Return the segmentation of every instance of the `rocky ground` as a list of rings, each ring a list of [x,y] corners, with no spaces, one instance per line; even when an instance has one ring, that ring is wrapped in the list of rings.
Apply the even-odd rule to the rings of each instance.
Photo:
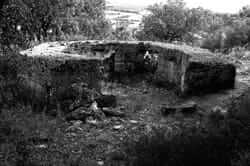
[[[22,118],[21,122],[16,124],[30,125],[35,134],[30,137],[33,141],[31,145],[29,140],[21,153],[24,159],[25,150],[29,157],[26,157],[29,162],[39,163],[39,165],[46,165],[54,163],[54,165],[69,165],[64,162],[69,160],[73,163],[82,163],[79,165],[125,165],[126,155],[122,150],[130,140],[137,139],[140,135],[149,133],[155,128],[161,127],[166,128],[172,132],[178,132],[181,126],[199,126],[209,112],[218,109],[223,112],[229,107],[228,103],[232,100],[242,95],[249,87],[245,84],[237,81],[236,88],[232,90],[222,91],[215,94],[208,94],[204,96],[197,96],[182,98],[176,95],[174,91],[163,88],[157,88],[151,84],[134,78],[125,83],[111,82],[105,82],[102,91],[103,94],[116,96],[116,106],[103,108],[93,105],[88,109],[93,109],[99,116],[90,115],[86,118],[77,120],[78,119],[65,121],[65,117],[50,118],[44,122],[39,119],[29,118],[29,120],[22,114]],[[3,162],[5,154],[0,153],[0,158]],[[85,108],[77,110],[85,113]],[[41,127],[38,126],[42,123]]]
[[[194,124],[194,121],[199,120],[197,115],[192,115],[187,117],[183,114],[164,116],[161,111],[161,106],[172,104],[174,104],[181,101],[174,93],[174,92],[158,88],[147,86],[145,82],[141,82],[130,86],[116,83],[109,84],[109,88],[104,89],[105,93],[110,93],[117,96],[118,104],[116,108],[106,108],[112,110],[121,112],[123,113],[121,117],[109,116],[105,116],[103,119],[99,120],[91,118],[86,121],[86,123],[79,121],[68,122],[65,131],[65,136],[68,145],[71,145],[74,150],[79,153],[84,152],[84,157],[88,158],[98,163],[98,161],[111,162],[106,160],[123,160],[125,156],[119,153],[119,148],[129,139],[151,131],[153,127],[160,126],[167,126],[173,130],[185,119],[186,123]]]
[[[142,134],[149,134],[156,127],[161,127],[166,128],[172,132],[178,132],[181,126],[199,126],[205,118],[211,111],[218,110],[224,113],[228,108],[232,100],[237,99],[246,92],[250,84],[250,76],[249,61],[245,60],[238,61],[238,75],[235,89],[223,91],[213,94],[209,94],[201,96],[196,96],[181,98],[171,89],[156,87],[149,83],[139,79],[133,78],[122,83],[115,82],[105,82],[102,90],[102,94],[115,96],[117,101],[114,107],[103,107],[93,104],[89,109],[95,112],[98,116],[87,114],[85,108],[79,108],[78,111],[84,114],[84,118],[66,119],[59,114],[57,118],[50,118],[45,115],[38,115],[38,119],[30,116],[30,114],[24,114],[19,110],[15,110],[14,116],[10,113],[1,118],[7,121],[6,119],[12,119],[11,124],[17,124],[16,128],[20,128],[25,125],[25,129],[22,128],[23,133],[20,139],[15,138],[8,140],[7,138],[7,143],[0,144],[0,164],[8,161],[12,161],[17,152],[21,158],[17,157],[16,161],[28,166],[27,162],[32,163],[39,163],[35,165],[101,165],[116,165],[118,166],[125,165],[126,157],[126,153],[122,150],[130,140],[136,139]],[[0,141],[6,141],[4,137],[13,131],[7,127],[1,127],[5,125],[0,125]],[[12,143],[17,143],[18,148],[14,148],[14,152],[7,150]],[[29,131],[35,132],[30,135],[22,142],[24,133]],[[20,114],[20,122],[16,122],[17,118]],[[26,129],[28,125],[31,129]]]
[[[247,82],[241,80],[236,82],[236,88],[233,90],[229,90],[203,96],[197,96],[186,98],[180,98],[171,90],[161,88],[157,88],[143,81],[135,82],[127,84],[117,83],[107,83],[103,91],[104,94],[111,94],[117,96],[117,106],[114,108],[104,108],[104,110],[110,110],[116,112],[122,113],[122,114],[105,116],[101,119],[89,118],[85,122],[79,121],[75,121],[67,122],[63,129],[65,134],[63,136],[65,143],[76,156],[81,156],[81,159],[87,159],[81,162],[90,162],[97,165],[111,165],[111,163],[121,165],[126,159],[126,154],[119,150],[121,147],[126,146],[126,142],[130,139],[135,139],[143,133],[150,133],[154,127],[165,127],[172,131],[178,131],[180,125],[191,126],[200,125],[200,123],[208,113],[215,109],[218,109],[222,111],[227,110],[231,101],[240,96],[248,89]],[[164,108],[169,111],[168,107],[176,109],[176,105],[181,107],[186,105],[190,106],[190,102],[195,104],[195,110],[192,106],[191,112],[179,111],[183,108],[178,108],[172,112],[164,112]],[[247,78],[248,75],[243,75],[241,70],[239,78]],[[247,66],[245,69],[248,70]]]
[[[117,96],[117,107],[113,108],[104,108],[118,112],[122,112],[122,114],[105,116],[100,119],[90,117],[85,121],[75,121],[63,122],[60,129],[63,134],[60,137],[60,148],[58,143],[54,146],[58,147],[59,151],[66,151],[77,159],[81,159],[81,163],[87,165],[90,163],[94,165],[110,165],[115,163],[120,166],[126,159],[126,154],[119,149],[127,145],[125,143],[131,139],[135,139],[142,134],[149,133],[153,130],[154,127],[163,127],[168,129],[173,132],[178,132],[179,125],[190,126],[200,125],[200,121],[207,115],[205,111],[213,109],[209,106],[199,104],[196,109],[192,108],[191,112],[180,111],[179,107],[176,112],[163,112],[168,109],[168,106],[181,105],[184,103],[198,102],[202,103],[202,100],[198,101],[197,97],[192,100],[188,99],[182,99],[175,95],[173,91],[151,86],[144,82],[137,82],[130,85],[130,86],[118,83],[109,83],[103,91],[105,94],[112,94]],[[39,144],[35,152],[40,152],[36,154],[43,154],[49,146],[46,144]],[[216,106],[214,102],[209,104]],[[208,99],[203,99],[204,103]],[[214,96],[210,96],[211,99]]]
[[[173,132],[178,131],[178,126],[183,125],[187,126],[198,125],[202,117],[200,114],[193,112],[182,112],[181,109],[173,107],[178,112],[168,112],[168,106],[172,106],[178,103],[183,103],[182,99],[175,95],[173,91],[160,88],[156,88],[143,81],[126,85],[119,83],[107,83],[105,88],[103,89],[103,93],[108,94],[114,94],[117,98],[117,106],[113,108],[103,108],[103,112],[100,107],[94,111],[107,113],[100,118],[89,116],[86,121],[74,120],[68,121],[51,119],[44,123],[51,124],[44,127],[39,127],[37,132],[41,134],[36,135],[34,144],[25,147],[29,154],[30,160],[45,165],[52,162],[57,162],[57,164],[62,165],[59,161],[64,162],[59,160],[63,154],[72,160],[71,162],[79,162],[83,165],[110,165],[114,164],[121,165],[126,161],[126,154],[121,149],[129,141],[137,138],[142,134],[149,133],[156,127],[162,127],[167,128]],[[51,133],[55,133],[51,140],[50,139],[51,131],[46,129],[53,127],[57,129]],[[117,114],[108,114],[107,111],[119,112]],[[41,120],[33,120],[32,124],[37,122],[41,123]],[[200,108],[192,108],[197,112],[201,111]]]

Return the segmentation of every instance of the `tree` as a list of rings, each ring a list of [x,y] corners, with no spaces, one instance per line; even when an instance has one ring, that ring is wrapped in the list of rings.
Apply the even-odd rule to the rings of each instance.
[[[206,38],[213,33],[222,27],[232,24],[233,20],[232,15],[212,13],[212,11],[201,8],[202,7],[196,8],[191,8],[193,9],[186,8],[185,3],[181,0],[169,0],[164,4],[156,4],[148,8],[151,14],[143,18],[140,30],[137,34],[137,38],[141,40],[151,40],[164,41],[171,42],[176,40],[178,41],[195,43],[197,35],[200,41],[201,38]]]
[[[250,17],[250,5],[246,5],[248,6],[245,6],[240,10],[239,15],[241,17]]]
[[[105,12],[105,1],[103,0],[68,0],[63,2],[66,10],[65,9],[66,13],[62,13],[61,19],[62,29],[66,34],[74,32],[82,34],[87,37],[85,38],[92,39],[96,39],[103,38],[103,37],[109,28],[109,26],[107,20],[106,22],[104,10]]]
[[[38,38],[39,41],[43,35],[44,38],[48,35],[48,31],[55,23],[57,17],[59,0],[10,0],[4,4],[1,10],[2,15],[2,19],[0,21],[0,28],[2,32],[1,35],[1,44],[6,45],[12,45],[10,44],[18,45],[24,47],[28,45],[29,41],[35,39],[33,38]]]
[[[143,18],[142,23],[142,29],[138,36],[140,40],[154,40],[167,41],[182,40],[183,36],[187,33],[188,28],[186,27],[187,23],[187,19],[186,15],[187,13],[185,7],[185,3],[181,0],[168,0],[166,4],[156,4],[152,6],[151,5],[148,9],[151,13],[151,14]]]
[[[17,45],[23,47],[29,46],[29,42],[34,40],[43,41],[44,38],[48,39],[52,36],[60,37],[63,33],[71,35],[74,34],[80,34],[84,36],[89,39],[94,39],[100,38],[105,35],[108,28],[108,24],[105,18],[104,12],[105,6],[105,0],[36,0],[4,0],[7,2],[0,4],[2,7],[0,8],[2,15],[0,22],[0,36],[1,40],[0,43],[3,45]]]

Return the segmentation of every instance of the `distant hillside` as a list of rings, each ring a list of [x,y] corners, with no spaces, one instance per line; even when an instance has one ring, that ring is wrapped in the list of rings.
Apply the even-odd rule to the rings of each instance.
[[[120,6],[108,2],[106,8],[106,13],[105,11],[106,17],[106,18],[110,20],[114,28],[121,25],[128,25],[126,26],[130,29],[136,29],[138,28],[144,14],[146,13],[144,8],[138,8],[134,6]]]
[[[145,9],[146,6],[131,5],[127,4],[121,4],[123,5],[116,3],[112,3],[112,1],[108,0],[106,0],[106,3],[108,7],[110,6],[117,9],[121,10],[136,11],[138,12]]]

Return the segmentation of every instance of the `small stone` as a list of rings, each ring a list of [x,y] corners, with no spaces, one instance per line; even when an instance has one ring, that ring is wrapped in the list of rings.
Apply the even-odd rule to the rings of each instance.
[[[37,145],[36,148],[44,149],[48,148],[48,145],[42,144],[41,145]]]
[[[218,112],[222,114],[223,115],[225,115],[228,111],[227,110],[222,108],[219,106],[215,106],[212,110],[212,112]]]
[[[124,128],[124,126],[122,125],[117,125],[112,128],[115,130],[120,130]]]
[[[138,124],[138,121],[134,120],[133,120],[128,121],[132,124]]]
[[[97,125],[98,124],[97,120],[94,120],[88,119],[87,118],[86,123],[93,125]]]
[[[137,130],[137,127],[133,127],[132,130]]]
[[[66,130],[66,132],[72,132],[83,131],[83,129],[79,126],[73,126],[75,125],[68,127]]]
[[[185,114],[189,114],[193,113],[197,111],[197,104],[194,102],[186,102],[188,103],[184,103],[179,105],[166,106],[162,106],[160,109],[163,115],[176,114],[174,113],[179,112]]]
[[[77,137],[77,134],[75,133],[66,133],[66,137],[70,137],[68,138],[73,137]]]
[[[99,161],[96,163],[100,166],[103,166],[104,165],[104,161]]]
[[[95,112],[98,111],[98,105],[96,101],[92,103],[90,107],[90,110]]]
[[[177,111],[176,107],[164,106],[163,105],[160,109],[161,113],[164,115],[168,115],[173,114]]]
[[[126,154],[125,153],[121,151],[114,150],[112,151],[107,154],[108,158],[108,160],[113,161],[121,161],[126,160]]]
[[[148,94],[150,92],[146,89],[144,89],[143,92],[143,94]]]
[[[76,121],[72,121],[72,124],[75,126],[80,126],[82,123],[82,121],[78,120]]]
[[[122,112],[118,110],[110,108],[104,107],[102,110],[102,111],[106,116],[115,117],[125,117],[125,113]]]
[[[123,107],[122,105],[120,108],[121,111],[124,111],[125,109],[124,105]]]
[[[68,121],[78,121],[76,120],[85,121],[86,119],[86,118],[93,115],[93,112],[89,110],[85,110],[87,109],[82,107],[80,108],[79,108],[72,112],[66,115],[65,119]]]
[[[192,102],[189,102],[182,104],[179,108],[181,112],[185,114],[186,113],[193,113],[197,111],[197,104],[195,102],[191,101]]]
[[[112,95],[104,95],[100,96],[100,97],[96,99],[96,103],[97,102],[99,107],[101,108],[106,107],[116,107],[117,103],[117,101],[116,96]]]

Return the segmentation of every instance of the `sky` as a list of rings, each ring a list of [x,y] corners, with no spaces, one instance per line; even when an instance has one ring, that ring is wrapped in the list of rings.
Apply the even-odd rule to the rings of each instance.
[[[224,13],[237,13],[242,7],[246,5],[250,5],[250,0],[184,0],[186,3],[188,8],[189,6],[190,8],[197,7],[202,7],[206,9],[209,9],[215,12]],[[119,6],[126,6],[141,7],[145,7],[151,4],[153,4],[159,2],[164,2],[164,0],[107,0],[109,1],[113,4]]]

